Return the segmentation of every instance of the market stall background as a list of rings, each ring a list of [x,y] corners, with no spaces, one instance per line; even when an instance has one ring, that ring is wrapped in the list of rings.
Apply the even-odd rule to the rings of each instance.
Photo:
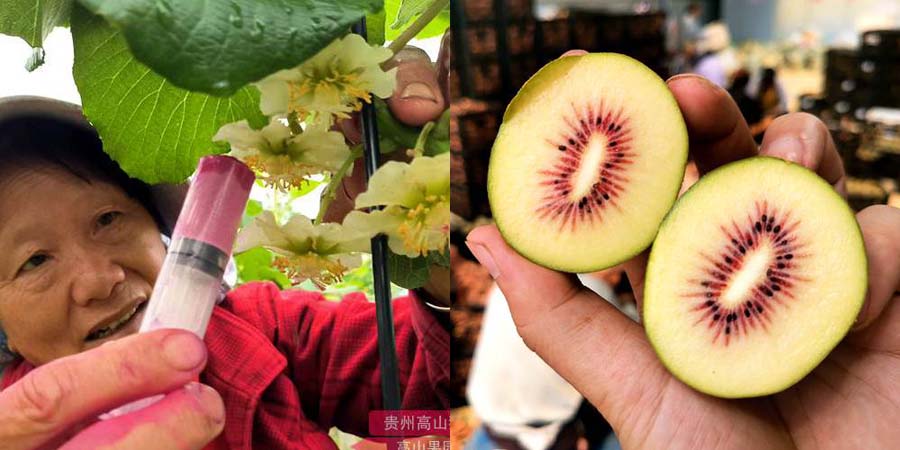
[[[465,233],[478,223],[489,223],[491,214],[486,192],[487,170],[491,148],[508,101],[534,72],[569,49],[624,53],[644,63],[664,79],[673,74],[671,35],[674,25],[692,2],[702,7],[701,24],[720,20],[731,32],[732,41],[728,50],[740,68],[750,74],[751,86],[766,68],[775,70],[787,112],[805,111],[818,117],[828,126],[847,171],[848,202],[856,210],[881,202],[900,207],[900,3],[887,1],[815,0],[793,1],[774,0],[674,1],[600,1],[460,0],[451,3],[453,55],[451,78],[451,172],[453,267],[455,293],[452,356],[455,447],[461,448],[479,422],[466,400],[466,384],[487,298],[492,285],[489,274],[473,260],[464,245]],[[604,275],[622,301],[633,295],[621,269]]]

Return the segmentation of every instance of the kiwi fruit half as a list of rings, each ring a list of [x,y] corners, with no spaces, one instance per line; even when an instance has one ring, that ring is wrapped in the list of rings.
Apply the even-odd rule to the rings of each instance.
[[[678,378],[699,391],[725,398],[761,396],[784,390],[804,377],[817,366],[849,331],[863,303],[867,286],[867,262],[860,228],[848,204],[821,177],[801,166],[774,158],[756,157],[729,164],[705,175],[678,200],[661,226],[650,255],[644,287],[643,320],[648,338],[664,365]]]
[[[491,154],[488,173],[488,195],[495,222],[507,242],[523,256],[540,265],[568,272],[588,272],[613,266],[640,252],[652,242],[662,220],[673,204],[678,193],[687,159],[688,139],[686,128],[678,106],[663,80],[641,63],[627,56],[608,52],[560,58],[546,65],[527,81],[508,106]]]

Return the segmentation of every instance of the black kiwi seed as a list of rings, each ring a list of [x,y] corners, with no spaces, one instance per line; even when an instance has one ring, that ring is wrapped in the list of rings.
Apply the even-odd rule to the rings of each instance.
[[[732,244],[737,245],[738,243],[739,242],[735,239],[731,239]]]
[[[746,317],[750,317],[750,313],[751,314],[749,309],[745,309],[744,314]]]
[[[725,333],[728,334],[730,334],[730,327],[726,327],[725,329]]]
[[[728,314],[726,318],[726,322],[731,323],[734,319],[732,314]]]
[[[705,287],[708,287],[710,283],[708,281],[704,281],[700,283],[702,284],[701,285]]]
[[[611,122],[608,126],[608,131],[612,131],[615,126],[615,124]]]
[[[606,168],[611,168],[612,166],[612,164],[610,163],[605,163],[604,166]]]
[[[604,199],[608,200],[610,198],[609,194],[604,192],[602,195]]]
[[[732,258],[731,258],[727,256],[725,258],[726,263],[731,264],[733,262]]]
[[[713,321],[718,321],[720,318],[721,317],[719,313],[713,315]]]
[[[617,132],[621,130],[621,125],[616,125],[615,127],[615,131],[617,131]]]
[[[785,257],[785,259],[790,260],[794,257],[793,256],[792,254],[787,254],[783,257]]]
[[[779,233],[781,229],[780,225],[776,225],[773,229],[773,230],[775,233]]]
[[[712,308],[713,311],[717,311],[719,308],[720,307],[716,304],[713,304],[711,308]]]
[[[568,141],[569,144],[571,145],[575,145],[575,140],[570,138]]]
[[[763,307],[759,305],[756,305],[757,312],[762,313],[763,309]]]
[[[711,300],[709,300],[705,302],[706,306],[710,307],[715,303]]]
[[[762,289],[766,296],[773,296],[773,292],[767,287],[763,287]]]
[[[765,222],[767,221],[767,215],[763,214],[761,218],[762,221]]]
[[[783,269],[787,266],[783,263],[778,263],[777,266],[778,269]]]
[[[740,253],[745,254],[746,252],[746,251],[745,247],[741,246],[739,248]]]
[[[771,224],[768,224],[766,227],[766,231],[769,232],[773,231],[772,230],[772,228]]]
[[[781,289],[781,287],[780,286],[776,284],[772,284],[771,289],[774,291],[780,291]]]
[[[596,125],[598,125],[598,126],[602,124],[602,119],[601,117],[597,117],[596,121]]]
[[[559,151],[564,151],[566,150],[566,146],[562,145],[561,145],[557,147]]]
[[[617,141],[611,141],[609,144],[610,147],[615,147],[617,145]]]
[[[761,231],[762,230],[762,226],[760,222],[758,220],[755,224],[755,228],[757,231]]]

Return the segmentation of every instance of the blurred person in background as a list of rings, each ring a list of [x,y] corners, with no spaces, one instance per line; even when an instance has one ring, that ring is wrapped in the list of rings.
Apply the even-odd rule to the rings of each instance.
[[[702,6],[696,2],[692,2],[685,9],[681,16],[668,22],[667,47],[671,55],[670,70],[673,74],[682,73],[690,71],[693,60],[697,54],[697,44],[700,37],[701,28]]]
[[[737,59],[731,47],[731,39],[729,30],[727,25],[721,22],[714,22],[705,26],[702,31],[697,46],[699,56],[692,72],[701,75],[721,88],[727,88],[729,76],[738,69]]]
[[[728,90],[729,93],[734,100],[751,131],[754,138],[761,136],[767,124],[771,119],[764,121],[762,107],[757,99],[749,94],[749,88],[750,76],[747,70],[741,69],[734,74],[731,86]]]
[[[756,97],[760,104],[764,115],[774,117],[787,113],[787,97],[783,87],[776,77],[776,70],[773,68],[767,68],[763,70],[757,91]]]

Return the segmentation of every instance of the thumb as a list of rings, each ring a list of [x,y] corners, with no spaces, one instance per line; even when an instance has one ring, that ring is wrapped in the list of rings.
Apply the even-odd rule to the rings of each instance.
[[[467,237],[467,245],[475,256],[491,273],[507,300],[518,331],[526,344],[600,410],[617,432],[627,432],[628,423],[639,423],[632,414],[650,413],[656,410],[655,403],[670,377],[658,361],[647,341],[641,327],[616,310],[613,306],[591,291],[583,287],[572,274],[565,274],[541,267],[525,259],[507,245],[496,227],[492,225],[475,228]]]

